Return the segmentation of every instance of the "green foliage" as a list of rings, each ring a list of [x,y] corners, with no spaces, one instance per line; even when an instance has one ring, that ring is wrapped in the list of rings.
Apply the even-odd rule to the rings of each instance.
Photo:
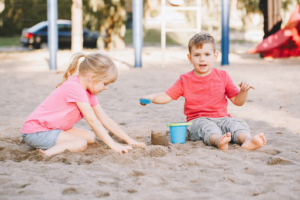
[[[104,45],[104,48],[109,49],[113,46],[115,46],[125,34],[125,23],[127,15],[125,10],[126,0],[91,0],[83,4],[83,9],[85,13],[85,17],[89,19],[88,23],[84,25],[93,30],[100,30]]]
[[[246,21],[245,20],[250,14],[255,13],[261,13],[260,7],[259,2],[260,4],[260,0],[238,0],[237,3],[237,8],[245,11],[244,13],[244,17],[242,17],[242,21],[245,26]],[[285,12],[291,11],[289,7],[295,5],[295,1],[297,1],[298,4],[300,4],[300,0],[281,0],[281,9]]]
[[[46,8],[47,6],[43,0],[36,0],[32,1],[24,0],[6,0],[5,3],[5,8],[3,12],[1,13],[0,18],[1,19],[3,24],[1,28],[0,29],[0,34],[3,35],[9,36],[14,35],[18,32],[20,34],[22,29],[25,27],[29,27],[39,22],[47,19],[47,12]],[[33,9],[36,12],[32,12]]]
[[[289,9],[287,8],[294,3],[295,3],[295,1],[298,3],[296,4],[300,4],[300,0],[282,0],[281,2],[282,4],[282,8],[285,12]]]
[[[20,46],[20,37],[0,37],[0,46]]]
[[[239,9],[243,9],[245,10],[247,15],[251,14],[252,13],[256,13],[260,12],[259,6],[260,0],[238,0],[237,3],[237,8]],[[288,9],[290,5],[294,5],[295,1],[298,3],[296,4],[300,4],[300,0],[285,0],[281,0],[282,6],[282,8],[285,12],[289,10]]]
[[[160,30],[154,29],[146,29],[148,30],[144,30],[143,44],[146,45],[160,45],[161,43],[161,35]],[[127,30],[125,35],[123,39],[126,44],[133,44],[133,34],[132,29],[128,29],[130,30]],[[179,45],[179,43],[175,40],[172,39],[169,35],[169,33],[167,33],[166,36],[166,44],[169,45]]]
[[[125,35],[125,22],[127,17],[125,9],[127,1],[125,0],[82,0],[83,6],[82,8],[83,12],[83,25],[89,29],[97,31],[101,31],[106,49],[109,43],[117,41]],[[5,9],[0,14],[0,36],[19,36],[24,28],[28,28],[42,21],[47,21],[47,0],[4,0]],[[72,0],[57,0],[58,6],[58,19],[71,19],[71,12]]]
[[[124,9],[126,1],[124,0],[83,0],[83,14],[85,19],[84,22],[84,26],[92,30],[99,30],[101,26],[102,25],[109,19],[115,19],[121,17],[121,18],[117,20],[120,20],[122,24],[126,19],[126,15],[124,16],[120,16],[121,13],[120,13],[122,9]]]
[[[47,21],[47,0],[5,0],[5,8],[1,14],[0,12],[0,21],[2,21],[0,28],[0,36],[9,36],[20,35],[23,28],[28,28],[42,21]],[[66,0],[60,1],[58,0],[58,19],[71,19],[71,10],[72,0]]]
[[[255,13],[259,12],[259,1],[261,0],[238,0],[237,3],[237,7],[238,9],[242,9],[246,11],[247,15],[251,13]]]

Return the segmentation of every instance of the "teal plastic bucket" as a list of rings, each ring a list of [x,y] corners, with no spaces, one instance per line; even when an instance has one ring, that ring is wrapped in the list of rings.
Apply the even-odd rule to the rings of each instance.
[[[185,143],[186,139],[186,134],[187,126],[192,125],[192,123],[190,122],[188,123],[184,122],[180,122],[178,123],[168,123],[168,126],[170,130],[171,142],[174,143]]]

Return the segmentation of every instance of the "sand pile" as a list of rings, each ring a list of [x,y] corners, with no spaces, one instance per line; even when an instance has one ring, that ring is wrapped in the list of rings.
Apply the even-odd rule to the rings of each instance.
[[[300,123],[300,98],[299,59],[290,59],[275,61],[264,61],[252,56],[232,54],[230,67],[222,68],[217,62],[216,67],[227,70],[236,84],[245,79],[254,85],[256,91],[250,91],[248,101],[243,107],[237,107],[229,103],[229,111],[234,117],[243,118],[249,125],[253,134],[263,131],[268,139],[267,145],[260,149],[252,151],[242,149],[238,144],[229,144],[229,151],[221,151],[213,147],[204,145],[202,141],[188,141],[184,144],[151,145],[151,131],[156,130],[168,131],[167,122],[184,121],[183,107],[184,99],[181,98],[166,105],[148,105],[144,107],[139,105],[139,98],[143,95],[166,90],[176,81],[179,75],[192,69],[186,60],[186,50],[178,48],[167,53],[167,67],[161,70],[159,49],[144,48],[144,69],[121,69],[119,79],[113,84],[109,85],[109,89],[98,96],[100,104],[107,114],[121,126],[133,138],[144,142],[149,146],[136,148],[124,155],[115,153],[100,141],[89,146],[86,152],[78,153],[67,152],[51,157],[44,157],[22,142],[20,131],[22,124],[28,116],[50,93],[62,79],[62,75],[47,70],[47,52],[37,51],[19,54],[1,55],[0,70],[1,81],[0,88],[0,195],[1,199],[94,199],[98,198],[115,199],[250,199],[300,199]],[[131,50],[111,53],[121,64],[131,66],[133,59]],[[83,119],[75,127],[91,129]]]

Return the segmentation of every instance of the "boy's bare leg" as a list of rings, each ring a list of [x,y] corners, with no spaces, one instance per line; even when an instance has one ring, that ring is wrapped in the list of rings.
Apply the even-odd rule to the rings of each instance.
[[[231,140],[231,133],[228,132],[228,133],[221,136],[217,134],[212,134],[209,139],[210,144],[217,147],[222,150],[228,150],[228,144]]]
[[[260,133],[254,136],[255,137],[250,137],[248,133],[240,133],[237,138],[240,144],[243,144],[240,146],[246,149],[252,150],[257,149],[265,145],[267,141],[264,135],[264,133]]]

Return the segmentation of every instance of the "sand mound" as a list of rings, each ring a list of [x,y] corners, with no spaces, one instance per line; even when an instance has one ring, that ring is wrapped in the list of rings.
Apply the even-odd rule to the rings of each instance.
[[[48,52],[36,51],[3,57],[0,63],[1,89],[0,102],[0,193],[1,199],[21,199],[25,197],[29,199],[94,199],[98,198],[117,199],[254,199],[300,199],[300,155],[299,140],[300,96],[298,92],[300,83],[299,74],[299,60],[293,59],[270,61],[264,61],[244,55],[237,55],[231,59],[231,67],[220,67],[218,62],[216,67],[227,71],[232,77],[236,85],[245,78],[257,89],[249,91],[248,100],[244,106],[238,108],[230,103],[228,110],[232,116],[244,119],[249,124],[252,134],[264,132],[268,141],[263,148],[252,151],[246,150],[235,144],[229,144],[229,150],[221,151],[212,146],[207,146],[201,141],[188,141],[184,144],[151,145],[151,130],[168,131],[167,123],[186,120],[183,112],[184,98],[165,105],[148,105],[144,107],[139,105],[139,98],[144,95],[166,90],[178,79],[179,75],[192,69],[186,58],[186,49],[174,48],[166,55],[168,66],[161,70],[160,51],[156,49],[144,48],[143,69],[121,70],[117,81],[109,85],[109,89],[98,95],[99,103],[108,115],[125,131],[133,138],[145,142],[148,146],[135,148],[126,154],[120,155],[107,148],[99,141],[89,146],[85,152],[73,153],[68,151],[47,158],[21,141],[20,128],[28,116],[49,94],[62,79],[62,75],[48,70],[47,64],[44,58],[48,56]],[[115,52],[112,56],[118,55],[121,63],[132,63],[133,59],[130,51]],[[91,130],[83,119],[75,126]],[[166,139],[170,142],[169,134]]]

